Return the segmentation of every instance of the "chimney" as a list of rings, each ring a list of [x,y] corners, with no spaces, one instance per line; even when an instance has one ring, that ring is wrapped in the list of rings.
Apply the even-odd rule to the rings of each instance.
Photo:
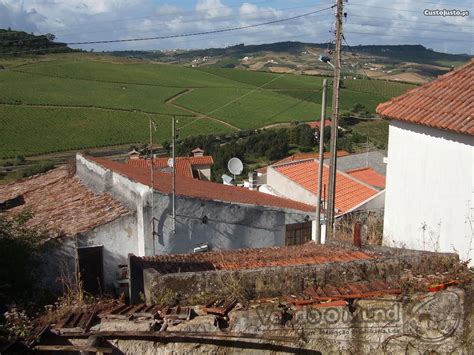
[[[134,149],[128,153],[129,159],[130,160],[135,160],[139,159],[140,155],[140,153]]]
[[[249,189],[252,190],[257,190],[258,188],[258,175],[256,171],[252,171],[254,172],[249,172]]]
[[[204,150],[202,150],[202,149],[198,147],[193,150],[192,151],[194,157],[204,156]]]

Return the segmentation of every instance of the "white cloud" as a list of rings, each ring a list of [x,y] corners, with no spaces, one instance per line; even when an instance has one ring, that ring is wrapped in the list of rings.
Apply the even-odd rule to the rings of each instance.
[[[205,31],[258,23],[292,16],[324,7],[324,3],[315,6],[311,0],[291,1],[274,1],[271,7],[261,6],[252,0],[236,5],[228,0],[197,0],[177,2],[162,0],[0,0],[0,28],[11,27],[15,29],[38,33],[54,33],[60,41],[75,42],[157,36]],[[436,0],[431,0],[430,4],[404,0],[389,3],[382,0],[354,0],[345,4],[348,18],[344,26],[346,40],[352,45],[363,44],[420,44],[443,51],[472,53],[472,20],[473,10],[471,0],[456,0],[466,6],[433,5]],[[292,40],[321,43],[329,40],[332,36],[330,32],[334,21],[333,10],[291,21],[234,32],[172,40],[100,45],[94,45],[95,50],[126,49],[204,48],[211,46],[222,46],[240,43],[263,43]],[[425,8],[446,8],[470,9],[471,17],[427,17],[422,14]],[[309,7],[302,8],[302,4]],[[284,8],[299,7],[294,9]]]
[[[210,19],[219,17],[228,16],[232,14],[232,10],[230,7],[226,6],[219,0],[198,0],[195,9],[204,13],[206,18]]]

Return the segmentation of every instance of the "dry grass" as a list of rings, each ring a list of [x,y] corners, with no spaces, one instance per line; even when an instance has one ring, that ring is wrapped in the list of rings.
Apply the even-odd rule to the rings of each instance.
[[[366,245],[382,245],[383,233],[383,217],[381,214],[373,212],[367,212],[363,213],[354,213],[344,217],[344,218],[336,224],[336,240],[353,243],[353,227],[356,222],[362,223],[362,243]]]

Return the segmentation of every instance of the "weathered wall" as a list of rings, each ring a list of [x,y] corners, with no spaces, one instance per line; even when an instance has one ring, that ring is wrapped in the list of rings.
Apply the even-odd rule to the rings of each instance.
[[[398,121],[391,121],[389,131],[389,140],[384,227],[384,241],[385,245],[405,246],[409,248],[450,252],[457,251],[464,260],[471,259],[471,265],[474,265],[474,237],[472,223],[472,216],[474,185],[474,137]]]
[[[114,291],[114,283],[117,278],[119,270],[118,265],[128,263],[128,253],[138,253],[138,248],[136,227],[136,218],[132,213],[94,229],[82,235],[77,236],[77,247],[94,246],[103,246],[103,262],[105,291],[111,293]],[[41,277],[42,287],[50,290],[54,292],[62,290],[62,282],[73,282],[74,278],[76,254],[75,250],[76,244],[76,238],[63,238],[58,240],[54,247],[47,250],[45,253],[44,263],[42,267]]]
[[[76,157],[76,176],[80,179],[83,184],[96,193],[106,192],[121,202],[136,213],[136,218],[138,250],[138,255],[144,256],[153,254],[153,243],[151,226],[151,207],[152,189],[149,187],[131,180],[119,174],[104,168],[97,164],[88,160],[79,153]]]
[[[287,353],[322,354],[453,354],[474,354],[474,342],[471,322],[474,312],[472,307],[473,291],[470,287],[464,289],[451,287],[443,291],[432,293],[415,293],[396,297],[388,296],[375,299],[355,300],[351,307],[329,307],[321,308],[288,306],[283,308],[278,302],[256,302],[243,309],[234,310],[229,313],[229,323],[223,332],[217,325],[216,319],[213,315],[200,316],[193,319],[169,325],[167,331],[183,335],[161,341],[145,340],[138,337],[127,339],[115,339],[109,336],[105,345],[127,354],[211,353],[240,354],[255,353],[264,354]],[[74,345],[86,345],[86,339],[72,339]],[[285,337],[285,341],[270,340],[265,338]],[[106,331],[111,327],[105,324],[98,329]],[[222,334],[237,335],[233,338],[222,338]],[[124,329],[139,329],[142,323]],[[248,337],[237,337],[242,334]]]
[[[344,262],[297,266],[277,267],[231,271],[224,270],[203,272],[186,272],[175,274],[161,274],[153,269],[147,269],[143,271],[144,292],[147,303],[159,303],[166,299],[179,299],[189,304],[198,303],[205,299],[213,298],[217,295],[228,296],[233,293],[242,293],[251,298],[268,297],[275,297],[284,294],[296,294],[311,286],[323,286],[329,283],[333,285],[342,285],[347,283],[379,279],[390,282],[398,281],[404,270],[409,269],[415,274],[423,274],[448,271],[458,259],[456,254],[408,252],[404,255],[389,256],[382,258]],[[135,280],[131,279],[132,285]]]
[[[193,248],[203,244],[208,244],[210,248],[215,250],[280,246],[284,245],[285,235],[285,225],[291,223],[302,222],[308,215],[302,212],[293,212],[276,208],[254,206],[215,201],[208,201],[178,196],[176,198],[176,233],[172,232],[173,225],[172,210],[172,200],[171,196],[155,192],[155,230],[158,234],[155,238],[155,254],[180,253],[193,252]]]

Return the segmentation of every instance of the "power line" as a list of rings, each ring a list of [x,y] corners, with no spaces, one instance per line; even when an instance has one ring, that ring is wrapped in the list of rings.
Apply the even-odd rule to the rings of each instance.
[[[205,8],[198,10],[175,11],[162,14],[150,15],[135,17],[97,21],[81,23],[80,25],[74,26],[70,26],[67,28],[83,28],[86,26],[93,24],[100,24],[118,22],[123,22],[128,21],[139,20],[149,18],[158,18],[163,17],[180,15],[193,14],[215,10],[218,10],[228,8],[236,8],[241,6],[248,1],[244,1],[237,5],[223,6],[209,8]],[[261,4],[273,2],[276,0],[265,0],[253,3],[254,4]],[[66,32],[57,32],[60,34],[71,34]]]
[[[421,28],[405,27],[399,26],[395,26],[389,25],[391,26],[383,25],[370,24],[364,23],[360,23],[352,22],[347,24],[347,26],[353,25],[366,26],[372,27],[395,28],[408,30],[412,30],[430,32],[451,33],[461,34],[465,33],[466,34],[471,34],[468,32],[453,31],[439,30],[434,30]]]
[[[280,23],[297,19],[317,14],[318,13],[332,9],[334,6],[313,11],[294,16],[276,20],[269,21],[261,23],[214,30],[197,32],[180,34],[151,37],[146,37],[127,39],[121,39],[97,41],[74,42],[64,43],[68,45],[78,45],[101,44],[116,43],[131,42],[166,39],[188,37],[228,32],[241,30],[250,28],[254,28],[268,25]],[[42,49],[2,53],[4,55],[9,55],[39,51],[44,51],[50,49],[59,49],[57,48],[44,48]]]
[[[414,13],[421,14],[420,10],[410,10],[395,8],[379,6],[367,5],[368,4],[350,2],[349,5],[350,6],[357,6],[362,7],[377,8],[389,10],[397,11]]]
[[[285,11],[298,9],[305,8],[314,7],[314,5],[306,5],[304,6],[296,6],[284,8],[278,8],[267,10],[262,10],[247,12],[244,14],[239,14],[239,19],[244,18],[247,16],[253,16],[257,14],[273,13],[273,11]],[[127,30],[136,30],[151,29],[168,24],[168,22],[158,22],[160,23],[149,24],[151,25],[142,26],[128,27]],[[225,19],[234,19],[237,17],[234,15],[232,16],[216,16],[210,19],[205,19],[206,24],[213,22],[218,22]],[[202,22],[204,20],[201,18],[195,18],[193,19],[185,20],[173,21],[173,24],[180,23],[178,24],[198,22]],[[26,38],[28,39],[10,40],[6,40],[0,41],[0,43],[21,42],[25,42],[38,41],[34,38]],[[103,30],[99,30],[97,31],[93,31],[77,33],[70,32],[65,34],[63,32],[63,36],[69,34],[76,35],[80,35],[98,33],[103,33]],[[253,17],[251,20],[256,20],[260,18]],[[71,41],[61,41],[64,42],[73,42]],[[59,33],[55,33],[56,36]]]
[[[351,12],[350,16],[353,17],[369,18],[373,19],[384,20],[389,20],[397,22],[407,22],[421,24],[427,24],[437,26],[441,26],[439,25],[446,26],[463,27],[467,27],[471,28],[474,26],[468,25],[464,25],[449,23],[444,23],[440,24],[439,22],[437,23],[425,21],[411,20],[395,18],[390,18],[375,16],[367,16],[355,14],[352,14]]]
[[[233,27],[222,29],[207,31],[198,32],[164,36],[151,37],[147,37],[128,39],[104,40],[100,41],[96,41],[74,42],[66,43],[69,45],[76,45],[99,44],[113,43],[130,42],[141,41],[154,40],[174,38],[195,36],[218,33],[228,32],[233,31],[264,26],[284,22],[289,21],[308,16],[328,10],[330,10],[333,6],[330,7],[294,16],[276,20],[269,21],[261,23],[241,26]]]
[[[359,32],[353,31],[346,31],[346,33],[356,34],[360,34],[372,36],[380,36],[399,37],[419,39],[427,40],[425,39],[440,41],[448,41],[467,42],[472,43],[472,40],[466,40],[450,38],[441,38],[425,37],[411,36],[395,34],[394,35],[378,33]]]

